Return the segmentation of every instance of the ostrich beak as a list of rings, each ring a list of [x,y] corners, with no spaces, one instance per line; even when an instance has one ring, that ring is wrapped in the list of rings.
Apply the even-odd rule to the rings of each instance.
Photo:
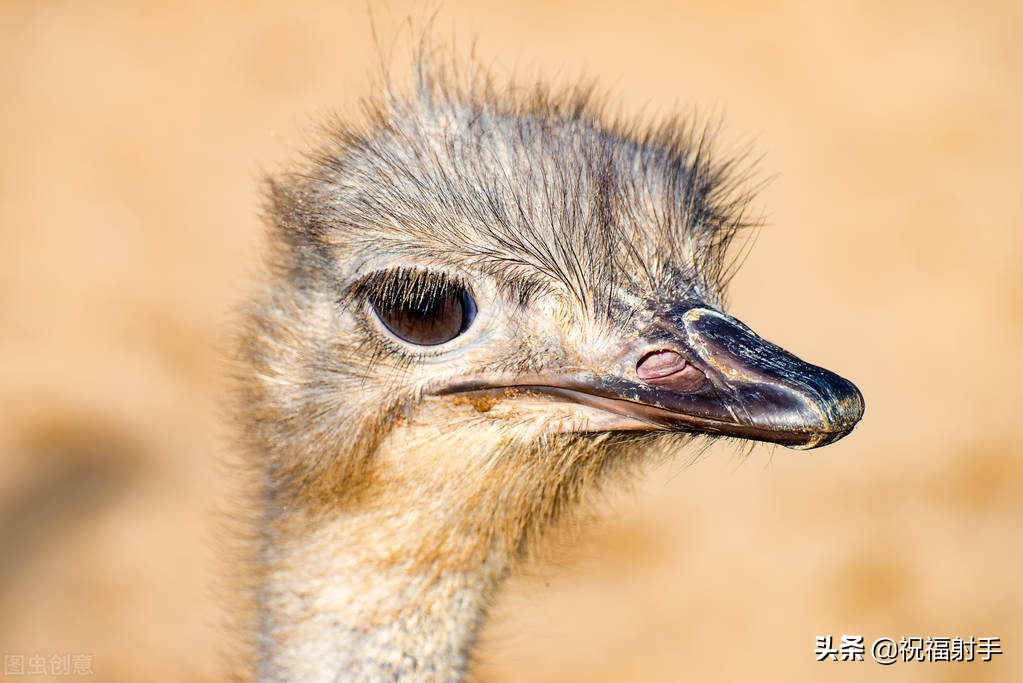
[[[739,320],[707,307],[689,307],[671,311],[655,340],[643,340],[651,350],[637,360],[633,373],[626,368],[618,377],[607,376],[578,389],[615,403],[618,411],[668,428],[745,438],[781,444],[792,448],[809,449],[829,444],[848,434],[864,414],[864,399],[854,384],[832,372],[806,362],[762,338]]]
[[[810,449],[831,443],[848,434],[864,414],[864,401],[857,387],[837,374],[806,362],[760,337],[742,322],[711,308],[686,306],[670,311],[651,332],[635,342],[609,372],[557,371],[537,375],[460,381],[437,393],[525,392],[585,406],[604,417],[583,431],[668,430],[730,436],[774,443],[797,449]]]

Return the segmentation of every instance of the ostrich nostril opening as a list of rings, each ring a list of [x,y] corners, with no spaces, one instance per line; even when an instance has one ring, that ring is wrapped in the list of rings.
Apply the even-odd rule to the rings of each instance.
[[[648,353],[639,360],[636,370],[638,377],[649,384],[678,392],[691,392],[696,391],[702,387],[706,381],[706,377],[703,372],[688,363],[682,355],[672,350],[663,349]]]

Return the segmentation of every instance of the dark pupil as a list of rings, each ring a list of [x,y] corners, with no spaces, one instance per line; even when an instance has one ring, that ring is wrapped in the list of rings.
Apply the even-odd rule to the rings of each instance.
[[[474,304],[463,287],[447,282],[432,282],[427,280],[419,282],[406,289],[407,295],[398,303],[370,300],[375,312],[386,327],[396,336],[410,343],[425,346],[442,344],[455,338],[467,329],[474,313]]]

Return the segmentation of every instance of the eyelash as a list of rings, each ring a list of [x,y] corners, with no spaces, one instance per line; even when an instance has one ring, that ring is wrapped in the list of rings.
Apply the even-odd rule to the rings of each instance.
[[[395,269],[376,271],[368,274],[353,284],[338,302],[342,304],[349,304],[353,301],[369,301],[376,298],[389,305],[400,305],[411,300],[415,294],[426,293],[435,293],[449,287],[461,288],[472,294],[472,289],[464,278],[427,269],[407,267],[401,267]],[[421,283],[426,280],[425,289]]]

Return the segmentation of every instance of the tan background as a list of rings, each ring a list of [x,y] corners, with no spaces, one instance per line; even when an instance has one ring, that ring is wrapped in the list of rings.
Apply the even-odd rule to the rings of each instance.
[[[733,312],[773,340],[856,381],[867,398],[867,416],[852,437],[812,455],[758,446],[746,460],[720,446],[690,467],[681,459],[604,501],[604,515],[555,552],[553,562],[510,584],[485,632],[477,673],[483,681],[1023,681],[1023,448],[1019,435],[1023,317],[1023,133],[1023,5],[1017,2],[777,3],[560,2],[470,3],[450,0],[434,19],[437,35],[479,40],[477,53],[499,73],[567,80],[582,72],[597,78],[626,114],[692,108],[726,117],[725,146],[752,141],[769,184],[756,201],[769,220],[733,287]],[[229,476],[216,465],[225,446],[219,418],[221,345],[230,308],[245,294],[258,259],[257,181],[264,168],[282,168],[303,145],[311,122],[330,111],[355,112],[375,62],[365,2],[165,2],[5,1],[0,14],[0,652],[92,655],[96,681],[217,680],[218,614],[210,590],[222,554],[212,514],[229,490]],[[1005,653],[987,664],[815,663],[816,634],[880,636],[1001,636]],[[403,17],[429,15],[420,2],[375,8],[377,26],[388,40],[401,34]]]

